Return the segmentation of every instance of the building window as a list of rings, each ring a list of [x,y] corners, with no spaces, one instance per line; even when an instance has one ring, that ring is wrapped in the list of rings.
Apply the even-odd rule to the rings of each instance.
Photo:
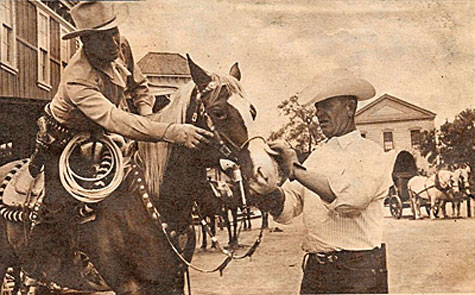
[[[361,136],[361,137],[366,138],[367,138],[367,133],[363,131],[360,132]]]
[[[393,137],[393,133],[391,132],[383,132],[383,143],[384,151],[388,151],[394,149]]]
[[[38,11],[38,81],[41,88],[46,87],[48,91],[51,88],[50,83],[50,73],[49,69],[50,65],[49,36],[49,16],[45,13],[39,10]]]
[[[15,42],[16,38],[15,33],[15,9],[13,0],[0,0],[0,16],[1,14],[0,23],[1,27],[0,36],[1,43],[0,58],[0,62],[5,66],[7,70],[12,70],[16,72],[16,46]]]
[[[411,139],[411,146],[416,149],[420,149],[421,145],[421,134],[420,130],[412,130],[410,131]]]
[[[61,64],[62,68],[65,68],[69,62],[70,58],[70,40],[61,40],[63,39],[60,40],[61,44],[61,53],[60,51],[61,59]],[[66,28],[61,28],[61,36],[63,36],[68,33],[68,30],[64,29]]]

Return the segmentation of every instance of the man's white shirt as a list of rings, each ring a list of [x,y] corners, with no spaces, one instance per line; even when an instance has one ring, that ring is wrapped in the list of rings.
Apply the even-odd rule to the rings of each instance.
[[[389,188],[393,183],[392,176],[395,153],[384,153],[381,147],[375,143],[362,137],[359,131],[354,131],[339,137],[334,137],[321,144],[311,154],[303,164],[309,170],[315,170],[326,175],[330,187],[336,198],[331,204],[320,199],[318,195],[307,189],[297,181],[287,182],[282,187],[285,194],[284,211],[274,220],[281,223],[288,223],[295,217],[303,213],[303,217],[306,230],[303,243],[303,250],[310,253],[340,250],[368,250],[381,246],[382,238],[384,207],[383,203]]]

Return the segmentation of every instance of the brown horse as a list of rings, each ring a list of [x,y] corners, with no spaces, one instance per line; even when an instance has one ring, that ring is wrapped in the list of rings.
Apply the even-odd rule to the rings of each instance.
[[[202,192],[202,197],[197,202],[197,209],[199,217],[206,221],[210,231],[213,236],[216,234],[216,226],[215,217],[218,216],[222,221],[226,227],[228,232],[228,245],[232,247],[238,246],[238,209],[240,209],[242,213],[241,219],[244,225],[243,230],[251,230],[251,219],[250,210],[244,209],[239,188],[233,189],[219,188],[219,183],[212,181],[209,185],[206,190]],[[202,237],[202,244],[201,249],[206,250],[208,244],[207,241],[207,231],[202,223],[201,227]],[[211,248],[216,248],[216,244],[213,240],[212,243]],[[231,212],[232,218],[229,218],[228,212]]]
[[[195,248],[195,236],[191,213],[194,201],[199,197],[196,193],[200,187],[207,185],[205,168],[217,164],[219,158],[227,157],[240,163],[249,180],[253,179],[257,172],[252,156],[245,147],[251,137],[249,128],[257,112],[246,98],[239,82],[241,75],[236,63],[230,70],[230,75],[209,74],[188,59],[190,69],[194,84],[184,87],[171,99],[171,103],[152,119],[157,121],[177,123],[188,122],[212,131],[216,135],[209,144],[195,150],[166,143],[139,143],[136,159],[140,159],[131,166],[127,177],[121,186],[109,197],[97,205],[95,221],[78,226],[77,237],[72,245],[61,240],[42,240],[46,244],[59,249],[66,248],[79,250],[86,253],[109,287],[117,294],[182,294],[184,287],[184,273],[188,269],[179,256],[190,262]],[[78,267],[61,268],[62,262],[54,253],[42,251],[42,245],[31,243],[39,239],[27,239],[33,235],[51,237],[51,230],[62,230],[46,222],[38,224],[30,234],[23,223],[8,221],[0,217],[0,278],[4,277],[7,266],[21,267],[25,272],[46,283],[54,282],[62,286],[83,290],[87,286],[80,280]],[[49,201],[63,208],[72,208],[79,203],[68,196],[63,198]],[[0,179],[4,179],[16,163],[10,163],[0,168]]]

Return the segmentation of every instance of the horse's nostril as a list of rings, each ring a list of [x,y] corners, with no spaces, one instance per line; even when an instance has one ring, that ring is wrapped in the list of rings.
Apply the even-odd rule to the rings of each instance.
[[[259,179],[263,179],[266,183],[268,181],[268,177],[264,172],[263,168],[260,166],[258,167],[257,167],[255,175],[257,176],[255,177]]]

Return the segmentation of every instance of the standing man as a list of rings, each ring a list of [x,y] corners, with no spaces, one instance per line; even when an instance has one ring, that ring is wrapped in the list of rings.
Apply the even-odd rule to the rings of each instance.
[[[154,142],[165,141],[194,148],[213,134],[189,124],[173,124],[162,122],[154,122],[145,117],[152,113],[154,98],[149,91],[146,79],[134,64],[129,43],[120,35],[113,10],[112,3],[108,1],[81,1],[70,10],[77,30],[65,35],[63,39],[80,37],[83,45],[74,55],[65,70],[55,96],[45,109],[44,117],[39,120],[40,129],[36,139],[37,145],[28,167],[31,175],[23,173],[16,186],[28,187],[44,166],[45,177],[44,220],[31,232],[30,253],[36,263],[31,271],[35,273],[42,273],[45,264],[56,266],[51,272],[58,274],[65,273],[73,259],[75,218],[76,212],[72,200],[61,184],[59,176],[59,158],[65,146],[75,133],[86,132],[93,134],[105,131],[118,134],[129,139]],[[126,95],[130,96],[139,114],[133,114],[127,111]],[[47,249],[36,253],[49,253],[48,257],[35,254],[36,247]]]
[[[268,209],[276,222],[287,223],[302,212],[306,229],[302,248],[306,253],[302,264],[304,273],[300,290],[301,294],[332,293],[388,293],[385,248],[382,242],[383,218],[383,201],[392,182],[389,156],[385,154],[379,145],[362,137],[355,125],[355,114],[358,102],[372,98],[375,94],[375,88],[366,81],[353,78],[336,81],[328,85],[309,102],[315,105],[318,119],[323,133],[327,139],[308,158],[303,165],[299,164],[295,151],[282,143],[275,143],[270,146],[279,153],[283,170],[288,173],[290,181],[268,195],[262,197],[262,205]]]

